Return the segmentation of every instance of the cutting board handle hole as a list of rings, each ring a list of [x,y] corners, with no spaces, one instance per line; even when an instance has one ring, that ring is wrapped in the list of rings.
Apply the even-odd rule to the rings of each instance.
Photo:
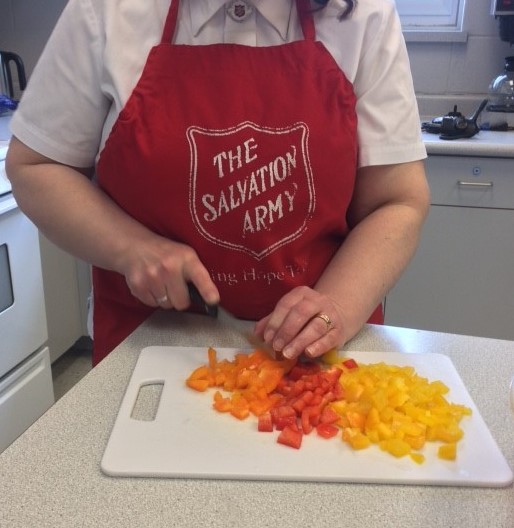
[[[130,418],[141,421],[154,421],[157,414],[162,392],[164,385],[164,381],[156,382],[144,382],[139,388],[136,400]]]

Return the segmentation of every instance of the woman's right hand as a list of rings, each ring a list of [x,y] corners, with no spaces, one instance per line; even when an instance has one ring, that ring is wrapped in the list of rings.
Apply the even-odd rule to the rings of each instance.
[[[121,270],[125,277],[128,286],[132,294],[146,305],[179,310],[185,310],[190,304],[190,300],[187,285],[188,281],[194,283],[205,301],[209,304],[215,304],[219,302],[219,293],[207,270],[202,263],[194,249],[184,244],[175,242],[157,235],[152,235],[142,244],[137,244],[125,258]]]
[[[219,293],[208,272],[193,249],[188,246],[155,234],[124,211],[90,180],[92,169],[82,169],[64,165],[41,155],[13,137],[11,141],[7,159],[7,170],[18,205],[49,239],[64,250],[98,267],[124,274],[128,286],[133,295],[146,305],[182,310],[191,305],[186,282],[193,282],[206,302],[215,304],[219,301]]]

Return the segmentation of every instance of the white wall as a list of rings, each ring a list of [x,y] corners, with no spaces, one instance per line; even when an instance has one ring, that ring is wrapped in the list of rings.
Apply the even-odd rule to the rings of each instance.
[[[58,17],[68,0],[0,0],[0,49],[17,53],[22,57],[28,76],[33,69]]]
[[[467,43],[409,43],[408,47],[416,91],[419,97],[421,113],[428,116],[432,107],[436,113],[439,108],[444,112],[452,108],[447,108],[448,101],[460,103],[466,113],[471,110],[476,101],[486,94],[489,83],[502,69],[505,55],[514,55],[514,49],[499,39],[498,22],[490,14],[491,0],[467,0],[466,23],[469,35]],[[22,56],[26,65],[27,73],[30,74],[58,16],[68,0],[0,0],[0,48],[16,52]]]
[[[447,107],[448,101],[458,103],[466,115],[474,109],[476,102],[486,95],[490,81],[502,71],[505,57],[514,54],[514,49],[507,43],[500,40],[498,21],[490,14],[491,0],[467,0],[465,24],[468,31],[468,40],[464,43],[408,43],[408,47],[415,87],[422,115],[440,115],[452,109]]]

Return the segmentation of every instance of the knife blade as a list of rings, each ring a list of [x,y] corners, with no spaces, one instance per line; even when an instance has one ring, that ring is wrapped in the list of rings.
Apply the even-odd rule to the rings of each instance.
[[[189,282],[188,287],[189,295],[192,303],[201,308],[208,315],[218,320],[225,327],[235,331],[240,335],[244,337],[247,342],[254,348],[258,348],[267,352],[275,359],[280,359],[281,354],[273,350],[271,346],[266,343],[251,331],[243,320],[239,319],[218,304],[208,304],[203,298],[194,284]]]

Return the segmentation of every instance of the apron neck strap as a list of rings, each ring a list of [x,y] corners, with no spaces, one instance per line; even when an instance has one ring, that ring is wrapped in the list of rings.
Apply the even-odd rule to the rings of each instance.
[[[310,5],[310,0],[296,0],[296,5],[305,39],[313,41],[315,40],[315,28]],[[161,43],[168,43],[172,42],[176,27],[178,16],[179,4],[179,0],[171,0],[171,3],[166,20],[161,40]]]
[[[179,4],[179,0],[171,0],[171,3],[166,20],[161,40],[161,43],[171,43],[174,35],[178,16]]]
[[[296,0],[296,6],[305,40],[314,41],[315,39],[315,27],[313,18],[311,8],[310,0]]]

